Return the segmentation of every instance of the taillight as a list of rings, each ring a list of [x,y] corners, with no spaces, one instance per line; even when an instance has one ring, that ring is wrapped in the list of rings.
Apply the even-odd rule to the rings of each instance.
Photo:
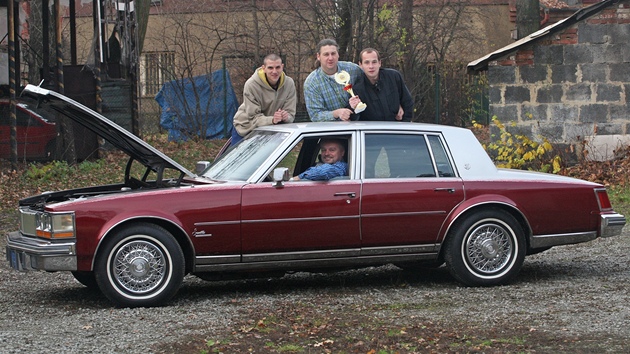
[[[600,210],[611,210],[612,208],[610,201],[605,188],[601,189],[595,189],[595,191],[597,198],[599,204]]]

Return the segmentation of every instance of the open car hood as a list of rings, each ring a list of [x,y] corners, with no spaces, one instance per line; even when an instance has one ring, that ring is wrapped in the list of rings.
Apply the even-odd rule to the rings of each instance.
[[[29,84],[24,88],[22,95],[36,99],[43,108],[62,114],[85,127],[106,140],[112,145],[128,154],[130,157],[154,171],[162,171],[166,168],[170,168],[178,170],[182,173],[190,177],[196,177],[196,175],[144,141],[102,115],[79,103],[65,96],[53,91]]]

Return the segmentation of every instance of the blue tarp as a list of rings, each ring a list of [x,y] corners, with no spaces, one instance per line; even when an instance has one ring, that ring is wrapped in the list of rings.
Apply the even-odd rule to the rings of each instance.
[[[170,141],[184,141],[191,137],[202,137],[206,139],[225,138],[229,137],[232,129],[232,119],[238,107],[236,95],[233,89],[229,74],[226,70],[220,69],[209,75],[198,76],[191,79],[176,80],[165,83],[158,93],[155,98],[162,109],[160,124],[163,128],[168,130]]]

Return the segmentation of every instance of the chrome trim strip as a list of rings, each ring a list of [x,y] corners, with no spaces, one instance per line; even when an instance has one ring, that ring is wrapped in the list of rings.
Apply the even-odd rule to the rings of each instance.
[[[295,260],[299,261],[309,259],[339,258],[342,257],[355,257],[361,254],[361,248],[351,248],[353,249],[323,250],[299,252],[287,252],[269,253],[247,254],[243,254],[243,262],[265,262]]]
[[[227,221],[207,222],[197,222],[192,225],[197,226],[210,226],[223,225],[227,225],[238,224],[242,222],[239,220],[235,220],[233,221]]]
[[[354,219],[358,219],[360,215],[350,215],[346,216],[341,216],[319,217],[292,218],[270,219],[243,220],[242,222],[243,224],[262,223],[288,222],[305,221],[312,221],[331,220]]]
[[[384,217],[393,216],[408,216],[429,215],[445,215],[447,211],[425,211],[423,212],[410,212],[388,213],[380,213],[366,214],[362,214],[361,217],[381,217],[386,216]]]
[[[193,272],[222,271],[268,270],[276,269],[280,270],[284,269],[288,270],[309,269],[314,268],[321,269],[324,267],[332,268],[339,267],[350,267],[374,265],[381,265],[391,263],[413,261],[429,261],[437,259],[438,255],[437,253],[406,254],[396,255],[372,256],[346,257],[338,258],[312,259],[293,260],[281,261],[255,262],[206,265],[197,264]]]
[[[570,233],[564,234],[534,235],[530,236],[530,247],[535,249],[536,248],[542,248],[555,246],[560,245],[573,244],[585,242],[593,240],[597,238],[597,231],[591,231],[589,232]]]
[[[414,245],[398,246],[376,247],[366,247],[361,249],[361,256],[384,255],[400,254],[421,253],[426,253],[437,252],[439,249],[439,244],[428,244],[426,245]]]
[[[214,255],[212,256],[196,256],[195,258],[197,266],[202,265],[214,264],[237,263],[241,262],[241,255]]]

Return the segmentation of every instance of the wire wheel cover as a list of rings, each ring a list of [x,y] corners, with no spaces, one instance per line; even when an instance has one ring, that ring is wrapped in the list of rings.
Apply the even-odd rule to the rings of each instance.
[[[507,229],[495,223],[486,223],[474,229],[470,234],[464,246],[464,251],[469,265],[476,271],[481,273],[490,274],[502,270],[513,258],[515,244],[511,232]]]
[[[154,244],[146,241],[138,240],[126,244],[117,251],[112,264],[113,276],[123,289],[134,294],[141,294],[150,292],[161,285],[166,275],[166,259],[164,254],[161,249]]]

